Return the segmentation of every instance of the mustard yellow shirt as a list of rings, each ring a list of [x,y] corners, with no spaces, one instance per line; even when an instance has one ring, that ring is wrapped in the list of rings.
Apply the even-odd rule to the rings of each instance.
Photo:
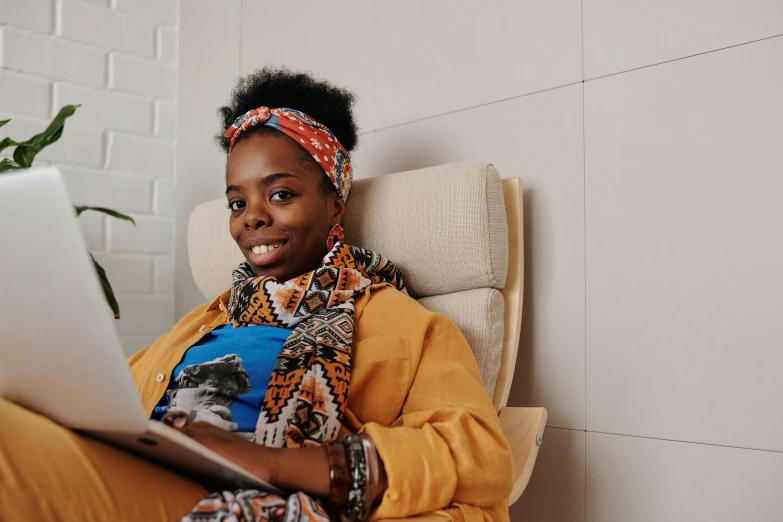
[[[343,427],[347,432],[367,432],[374,442],[388,474],[389,487],[371,519],[398,518],[435,511],[457,521],[508,521],[507,499],[512,489],[512,467],[510,450],[492,403],[485,392],[477,365],[468,345],[458,328],[444,315],[428,311],[414,300],[390,286],[366,290],[355,302],[356,318],[351,379]],[[226,292],[211,303],[200,306],[186,316],[166,335],[129,359],[132,374],[147,415],[151,413],[168,386],[170,376],[186,350],[215,328],[226,323],[225,310],[230,293]]]

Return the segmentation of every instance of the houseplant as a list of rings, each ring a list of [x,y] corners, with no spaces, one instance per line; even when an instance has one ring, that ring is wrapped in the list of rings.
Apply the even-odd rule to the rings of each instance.
[[[79,105],[66,105],[59,112],[44,131],[23,142],[18,142],[8,137],[0,141],[0,153],[10,147],[15,147],[11,158],[3,158],[0,162],[0,173],[30,168],[37,154],[45,148],[59,140],[63,133],[65,120],[74,114]],[[90,254],[107,301],[115,317],[119,320],[120,314],[119,305],[105,271]],[[75,206],[77,217],[86,211],[100,212],[116,218],[126,220],[136,225],[132,217],[104,207],[80,206]],[[0,127],[5,126],[11,119],[0,120]]]

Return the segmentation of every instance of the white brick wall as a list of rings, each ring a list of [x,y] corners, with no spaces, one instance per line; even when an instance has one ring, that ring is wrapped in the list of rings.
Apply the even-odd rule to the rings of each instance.
[[[59,107],[68,104],[81,104],[82,106],[72,118],[74,123],[145,135],[152,132],[152,99],[120,93],[110,92],[104,89],[97,89],[56,82],[54,86],[54,104]]]
[[[155,259],[155,273],[154,282],[156,291],[162,294],[174,294],[174,266],[173,259],[169,256],[164,257],[162,256]]]
[[[159,179],[155,181],[153,202],[155,213],[161,215],[171,215],[173,211],[174,200],[173,185],[170,181],[163,179]]]
[[[106,76],[106,53],[99,49],[45,35],[20,31],[13,27],[7,26],[0,29],[0,48],[3,52],[1,61],[3,68],[31,73],[45,78],[101,87],[105,86]]]
[[[109,250],[113,252],[132,253],[165,254],[171,251],[173,243],[173,220],[169,218],[164,218],[149,216],[136,216],[136,227],[125,221],[112,219],[108,222]]]
[[[153,181],[147,178],[102,170],[62,165],[61,169],[66,179],[66,184],[71,194],[79,194],[79,204],[108,207],[126,213],[136,213],[149,214],[152,210]]]
[[[178,33],[176,29],[162,27],[158,29],[157,48],[157,55],[160,60],[168,63],[172,63],[176,61],[178,56]]]
[[[157,139],[143,138],[127,134],[117,133],[111,133],[110,138],[108,167],[123,172],[133,172],[151,177],[172,179],[173,174],[174,146],[171,142]]]
[[[116,322],[126,351],[130,353],[151,343],[174,324],[173,225],[172,211],[177,110],[178,28],[179,0],[0,0],[0,119],[12,118],[11,122],[0,130],[0,138],[26,139],[43,130],[63,104],[76,103],[82,105],[67,123],[62,139],[39,156],[36,165],[52,164],[61,168],[74,203],[108,207],[130,214],[137,220],[138,228],[98,213],[85,213],[78,219],[88,246],[106,270],[121,303],[122,320]]]
[[[14,112],[44,118],[49,116],[50,110],[50,86],[49,82],[31,75],[21,74],[0,70],[0,111]]]
[[[176,0],[116,0],[116,8],[119,12],[144,19],[161,25],[176,26],[177,24],[178,12]]]
[[[16,27],[42,32],[49,32],[52,30],[53,8],[53,4],[52,0],[28,0],[18,2],[3,0],[0,3],[0,22],[12,25]]]
[[[95,254],[96,260],[103,266],[113,284],[114,291],[121,294],[135,295],[139,294],[143,295],[153,293],[154,285],[154,259],[146,255],[99,254]]]
[[[176,95],[176,69],[171,66],[120,54],[113,54],[110,59],[110,87],[120,91],[169,100],[173,100]]]
[[[159,101],[155,103],[154,127],[155,127],[154,134],[165,139],[173,139],[176,134],[177,118],[177,104],[164,101]]]
[[[150,58],[154,57],[155,37],[155,25],[135,18],[121,15],[104,7],[84,5],[72,0],[61,0],[58,4],[58,33],[63,37],[109,50],[133,54],[141,57]],[[11,0],[16,3],[22,0]]]

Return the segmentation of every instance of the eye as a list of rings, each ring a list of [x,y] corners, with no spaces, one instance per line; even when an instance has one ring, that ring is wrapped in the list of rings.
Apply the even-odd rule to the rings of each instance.
[[[291,198],[293,194],[287,191],[278,191],[272,195],[271,200],[274,201],[279,202],[284,201]]]
[[[241,200],[236,200],[229,202],[229,203],[227,207],[233,212],[239,211],[240,210],[245,207],[245,202]]]

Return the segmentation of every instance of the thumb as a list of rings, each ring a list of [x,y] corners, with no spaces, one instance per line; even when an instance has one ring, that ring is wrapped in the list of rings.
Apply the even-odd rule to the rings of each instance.
[[[189,416],[187,412],[174,410],[167,413],[163,418],[163,423],[173,428],[178,429],[185,427],[189,421]]]

